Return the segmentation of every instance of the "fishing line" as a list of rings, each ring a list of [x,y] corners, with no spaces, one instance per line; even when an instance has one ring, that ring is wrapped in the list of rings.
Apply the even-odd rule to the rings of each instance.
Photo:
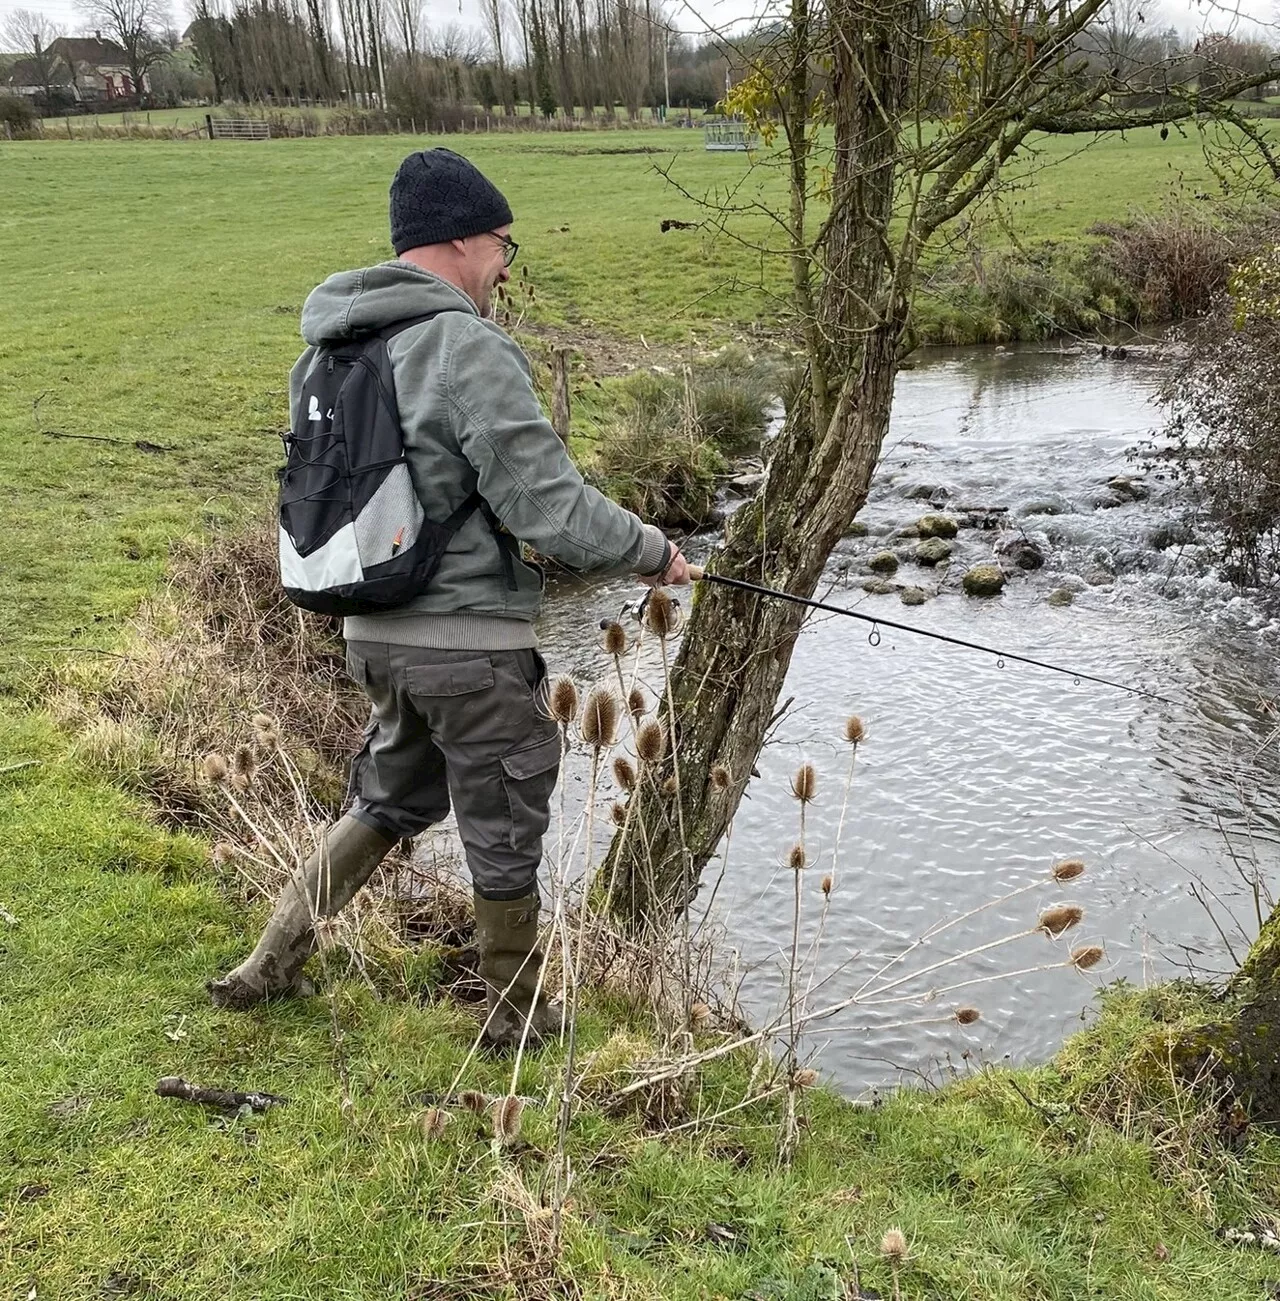
[[[709,582],[759,595],[783,600],[808,607],[852,618],[873,625],[867,640],[871,646],[878,646],[881,639],[879,629],[883,627],[910,633],[958,647],[975,650],[996,656],[998,667],[1003,667],[1006,661],[1018,662],[1068,676],[1077,682],[1092,682],[1178,708],[1184,707],[1177,702],[1148,690],[1058,665],[1042,660],[853,610],[740,580],[706,572],[701,566],[689,565],[689,575],[694,582]]]

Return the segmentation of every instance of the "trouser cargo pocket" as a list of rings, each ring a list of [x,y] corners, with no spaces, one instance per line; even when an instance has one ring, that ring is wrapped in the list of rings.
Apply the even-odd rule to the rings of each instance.
[[[550,799],[555,786],[561,757],[561,738],[557,733],[545,739],[501,756],[503,783],[509,811],[509,843],[513,850],[540,857],[541,839],[548,827],[550,819]]]

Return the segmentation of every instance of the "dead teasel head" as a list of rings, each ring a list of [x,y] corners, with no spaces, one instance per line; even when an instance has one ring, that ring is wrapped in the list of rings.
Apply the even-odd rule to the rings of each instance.
[[[663,781],[661,788],[662,793],[669,797],[676,795],[679,789],[679,785],[674,773]]]
[[[796,843],[789,852],[788,861],[789,867],[794,871],[798,871],[806,867],[807,857],[805,849],[802,844]]]
[[[1052,869],[1052,876],[1056,882],[1065,882],[1073,880],[1082,875],[1086,869],[1085,863],[1077,858],[1069,858],[1056,863]]]
[[[618,756],[613,760],[612,770],[615,782],[622,790],[629,791],[634,789],[636,782],[636,772],[629,759],[624,756]]]
[[[655,719],[650,719],[641,723],[636,733],[635,743],[637,755],[642,764],[650,765],[659,764],[665,755],[667,740],[665,730],[662,724]]]
[[[627,815],[627,809],[625,804],[615,801],[610,805],[610,816],[614,825],[620,826],[625,823]]]
[[[971,1007],[961,1007],[956,1010],[955,1015],[955,1019],[960,1025],[965,1026],[974,1024],[980,1020],[981,1014],[978,1009]]]
[[[247,792],[251,786],[251,779],[243,773],[237,772],[232,772],[230,779],[230,784],[233,789],[240,793]]]
[[[508,1095],[496,1100],[490,1109],[495,1139],[507,1146],[520,1138],[522,1116],[524,1104],[518,1096]]]
[[[810,763],[804,763],[796,771],[792,779],[791,787],[793,795],[802,803],[807,803],[813,800],[816,794],[817,780],[815,767]]]
[[[245,745],[240,745],[234,752],[232,758],[232,767],[236,775],[241,776],[251,782],[257,771],[257,760],[251,748]]]
[[[590,747],[601,748],[611,746],[616,739],[620,711],[617,696],[608,688],[595,688],[589,693],[583,708],[580,725],[583,738]]]
[[[255,732],[255,742],[264,753],[274,753],[279,747],[280,738],[278,732],[274,730],[260,730]]]
[[[621,624],[614,620],[606,620],[601,623],[602,633],[602,645],[605,652],[616,658],[624,654],[627,649],[627,639],[625,630]]]
[[[482,1115],[488,1110],[489,1102],[485,1094],[477,1090],[463,1090],[456,1095],[458,1104],[478,1115]]]
[[[807,1067],[798,1069],[794,1072],[791,1078],[793,1085],[799,1089],[811,1088],[817,1084],[819,1075],[816,1069]]]
[[[448,1124],[452,1119],[451,1115],[442,1108],[432,1107],[423,1113],[420,1123],[422,1135],[429,1142],[438,1141],[443,1135]]]
[[[214,845],[212,852],[213,862],[218,865],[223,865],[231,861],[235,856],[235,849],[229,842],[221,841]]]
[[[273,732],[278,730],[278,721],[273,715],[260,711],[252,716],[251,723],[254,729],[259,732],[268,731]]]
[[[690,1024],[694,1030],[704,1028],[711,1022],[711,1009],[706,1003],[698,1001],[691,1004],[689,1011]]]
[[[645,621],[650,631],[661,639],[669,637],[676,631],[678,624],[678,612],[674,601],[662,588],[654,588],[650,594],[645,606]]]
[[[822,877],[821,884],[822,892],[828,899],[833,888],[834,882],[832,873],[827,873]]]
[[[1084,915],[1083,909],[1076,905],[1061,905],[1042,912],[1036,926],[1050,937],[1055,938],[1079,924]]]
[[[728,769],[723,764],[715,764],[710,771],[710,782],[713,789],[719,792],[727,790],[731,784],[731,776]]]
[[[214,784],[220,784],[228,779],[230,769],[225,756],[215,751],[207,754],[203,760],[201,767],[205,779]]]
[[[1078,970],[1083,971],[1089,970],[1101,962],[1105,955],[1103,947],[1096,945],[1080,946],[1072,950],[1070,957],[1071,964]]]
[[[863,741],[865,734],[865,729],[862,719],[856,715],[852,715],[845,721],[844,733],[846,741],[855,747]]]
[[[638,687],[634,687],[628,692],[627,703],[628,711],[634,720],[639,721],[647,711],[646,703],[643,691]]]
[[[553,720],[563,725],[567,725],[573,721],[578,714],[579,698],[577,687],[571,678],[566,675],[558,675],[549,683],[548,694],[549,711]]]
[[[882,1237],[880,1245],[880,1253],[885,1259],[895,1266],[901,1264],[906,1258],[908,1254],[908,1245],[904,1234],[898,1227],[892,1227],[885,1231]]]

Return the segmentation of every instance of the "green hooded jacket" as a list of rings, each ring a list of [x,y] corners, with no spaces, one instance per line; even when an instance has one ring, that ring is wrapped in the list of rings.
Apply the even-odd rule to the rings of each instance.
[[[482,318],[465,291],[407,262],[397,261],[332,275],[309,295],[302,311],[302,334],[309,346],[294,365],[290,380],[291,417],[319,348],[431,312],[440,314],[394,335],[388,343],[411,477],[427,517],[442,522],[477,488],[507,532],[574,571],[605,575],[627,573],[652,574],[664,568],[669,550],[665,536],[585,483],[539,406],[526,357],[509,335],[493,322]],[[508,650],[537,646],[532,623],[540,607],[543,579],[540,569],[515,557],[512,588],[497,538],[481,512],[476,510],[458,531],[425,594],[390,613],[346,618],[343,632],[348,639],[461,650]]]

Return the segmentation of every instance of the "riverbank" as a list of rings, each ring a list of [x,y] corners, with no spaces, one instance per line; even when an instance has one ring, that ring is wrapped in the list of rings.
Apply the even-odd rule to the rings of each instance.
[[[458,1087],[505,1093],[510,1065],[478,1059],[461,1071],[475,1025],[464,1008],[431,998],[431,958],[401,955],[374,991],[350,971],[330,986],[341,1048],[324,998],[239,1017],[211,1009],[201,984],[241,952],[249,925],[219,890],[203,845],[159,829],[137,804],[67,760],[63,742],[43,721],[8,709],[0,713],[0,752],[38,765],[0,775],[0,924],[6,958],[0,976],[0,1209],[0,1271],[9,1290],[51,1301],[95,1295],[167,1298],[402,1297],[827,1297],[891,1293],[891,1270],[878,1251],[884,1230],[900,1226],[911,1250],[900,1279],[904,1298],[985,1296],[993,1301],[1176,1298],[1255,1301],[1280,1271],[1267,1252],[1226,1244],[1222,1232],[1257,1227],[1277,1155],[1272,1138],[1250,1131],[1217,1158],[1210,1201],[1188,1195],[1170,1149],[1121,1135],[1078,1106],[1089,1082],[1055,1072],[979,1069],[938,1093],[908,1091],[863,1108],[815,1088],[802,1095],[805,1126],[796,1165],[777,1168],[778,1100],[728,1112],[750,1089],[748,1057],[707,1064],[695,1074],[683,1117],[664,1126],[583,1100],[569,1133],[576,1176],[557,1254],[547,1252],[547,1217],[538,1200],[554,1145],[554,1089],[562,1053],[557,1048],[528,1059],[521,1087],[530,1096],[518,1145],[494,1146],[489,1122],[461,1108],[438,1141],[420,1129],[430,1097]],[[647,1051],[644,1012],[609,994],[592,1000],[579,1049],[622,1077]],[[154,1096],[156,1080],[173,1074],[207,1085],[272,1091],[291,1101],[264,1114],[222,1114]],[[1199,1160],[1202,1114],[1189,1098],[1181,1121]]]

